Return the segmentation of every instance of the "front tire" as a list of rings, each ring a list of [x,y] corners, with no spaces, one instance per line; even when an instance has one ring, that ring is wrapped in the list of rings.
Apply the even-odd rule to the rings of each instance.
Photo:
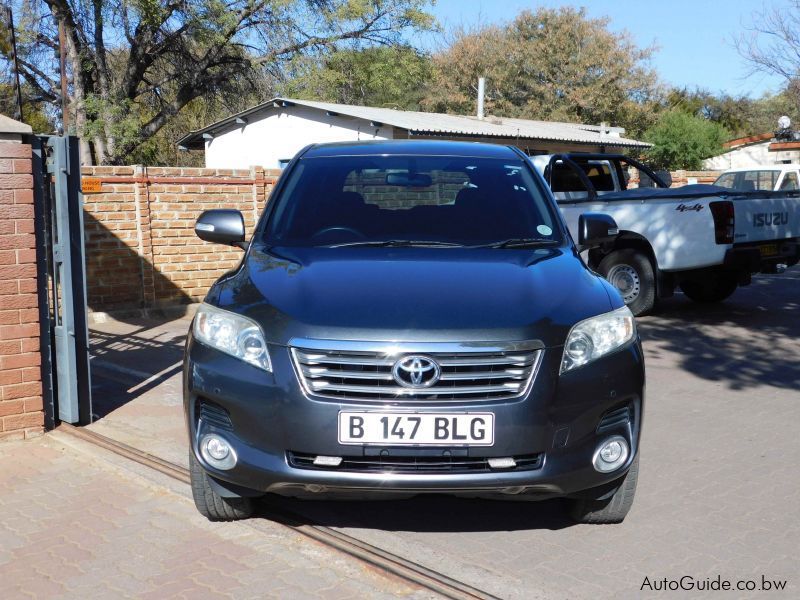
[[[190,479],[193,499],[198,510],[201,514],[211,521],[232,521],[250,518],[254,512],[254,499],[244,497],[230,498],[219,495],[212,487],[207,474],[196,459],[194,453],[190,451]]]
[[[647,314],[654,308],[656,299],[656,282],[653,266],[648,257],[635,249],[628,248],[613,251],[601,260],[598,270],[619,292],[625,303],[636,316]]]
[[[738,286],[738,279],[735,273],[723,271],[716,271],[703,278],[692,279],[681,282],[680,286],[686,296],[695,302],[706,303],[713,303],[722,302],[733,294]]]
[[[630,510],[634,500],[638,477],[639,459],[638,453],[628,471],[621,481],[619,486],[611,496],[602,500],[590,498],[580,498],[569,500],[569,514],[576,523],[589,524],[616,524],[622,522]]]

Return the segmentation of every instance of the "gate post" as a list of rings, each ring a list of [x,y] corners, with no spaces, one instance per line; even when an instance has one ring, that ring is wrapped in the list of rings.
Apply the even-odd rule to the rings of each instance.
[[[44,418],[41,377],[40,326],[38,295],[32,154],[31,144],[23,143],[23,137],[31,134],[31,127],[0,115],[0,440],[27,438],[42,433],[44,426]]]

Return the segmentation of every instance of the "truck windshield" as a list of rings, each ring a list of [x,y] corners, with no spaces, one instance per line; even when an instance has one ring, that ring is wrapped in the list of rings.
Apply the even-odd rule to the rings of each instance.
[[[715,181],[714,185],[728,188],[740,191],[773,191],[781,172],[776,170],[751,170],[749,171],[744,171],[724,173]]]
[[[511,240],[529,240],[533,243],[559,243],[562,239],[556,215],[530,170],[522,161],[484,158],[428,156],[394,156],[313,157],[301,159],[291,172],[266,227],[264,240],[271,245],[295,246],[376,245],[425,245],[436,247],[489,244]]]

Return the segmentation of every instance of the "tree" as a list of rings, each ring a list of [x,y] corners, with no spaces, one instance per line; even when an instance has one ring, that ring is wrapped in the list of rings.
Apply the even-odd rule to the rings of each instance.
[[[285,94],[291,96],[349,104],[385,107],[418,111],[431,70],[430,57],[407,45],[396,46],[376,46],[359,49],[347,49],[334,52],[301,68],[299,73],[285,85]]]
[[[655,124],[645,133],[645,140],[655,145],[647,151],[647,159],[655,167],[661,169],[681,169],[698,170],[702,168],[702,161],[721,152],[723,142],[731,137],[724,127],[714,122],[678,109],[674,109],[662,113]]]
[[[16,0],[20,37],[19,53],[22,76],[40,97],[57,106],[60,99],[58,76],[53,67],[58,25],[64,26],[67,43],[69,86],[69,109],[76,131],[85,140],[84,159],[89,152],[100,163],[126,163],[132,154],[150,141],[196,99],[238,98],[261,87],[264,79],[279,77],[282,66],[296,57],[318,55],[340,45],[350,43],[394,44],[405,31],[431,26],[431,17],[423,10],[428,0]]]
[[[779,76],[784,79],[787,85],[787,91],[793,95],[796,101],[800,101],[800,0],[789,0],[789,6],[766,8],[759,14],[754,15],[754,22],[745,32],[734,39],[738,51],[749,64],[752,73],[760,72]]]
[[[585,9],[564,8],[554,9],[540,8],[536,12],[524,11],[507,25],[485,27],[475,31],[457,30],[444,50],[434,55],[435,71],[423,105],[430,110],[474,114],[476,104],[476,86],[479,76],[487,77],[487,112],[502,116],[594,123],[608,122],[625,126],[635,134],[644,130],[653,120],[650,105],[661,97],[657,77],[648,64],[653,48],[638,48],[627,33],[614,33],[608,30],[608,19],[589,19]]]

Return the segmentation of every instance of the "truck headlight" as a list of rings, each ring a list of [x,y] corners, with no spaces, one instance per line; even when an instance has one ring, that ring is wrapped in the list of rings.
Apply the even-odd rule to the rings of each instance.
[[[193,335],[198,341],[267,371],[272,372],[271,363],[263,333],[257,323],[243,316],[202,303],[198,310],[194,320]]]
[[[634,338],[636,334],[634,316],[626,305],[616,310],[587,319],[576,324],[571,329],[564,346],[561,368],[561,373],[580,367],[616,350]]]

